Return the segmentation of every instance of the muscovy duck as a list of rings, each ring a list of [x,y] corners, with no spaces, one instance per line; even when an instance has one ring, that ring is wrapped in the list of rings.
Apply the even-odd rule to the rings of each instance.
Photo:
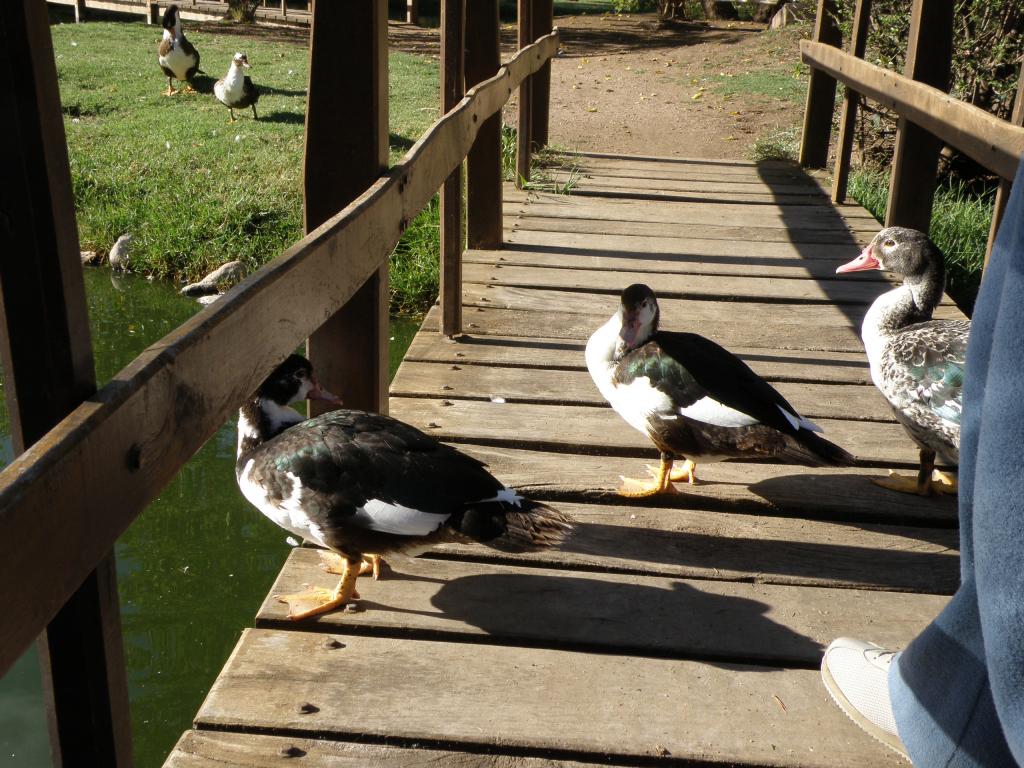
[[[771,458],[814,466],[845,466],[853,463],[851,454],[814,433],[821,429],[801,416],[785,398],[729,351],[699,334],[659,331],[660,311],[655,293],[646,285],[636,283],[623,290],[619,310],[590,337],[586,349],[587,366],[601,394],[628,423],[650,438],[661,453],[661,463],[651,482],[622,477],[621,496],[638,497],[676,491],[671,483],[686,479],[691,484],[696,483],[695,464],[733,458]],[[684,466],[673,472],[672,464],[678,458],[686,458]]]
[[[299,399],[320,399],[340,405],[340,401],[319,386],[309,360],[294,354],[275,369],[239,411],[236,478],[243,495],[276,524],[337,554],[325,559],[327,570],[343,576],[335,589],[313,588],[300,594],[276,596],[289,605],[289,618],[297,620],[342,607],[355,597],[356,577],[377,568],[379,555],[394,553],[411,554],[439,541],[477,541],[505,551],[524,551],[560,545],[573,529],[570,519],[559,511],[516,494],[487,472],[484,464],[391,417],[354,410],[335,410],[307,420],[287,405]]]
[[[902,275],[904,283],[876,298],[862,323],[862,337],[868,357],[873,382],[889,402],[896,417],[920,449],[920,468],[916,479],[893,475],[873,482],[893,490],[924,495],[935,492],[956,493],[956,479],[934,470],[936,455],[952,465],[958,464],[965,358],[970,325],[968,320],[932,320],[932,313],[941,300],[945,285],[944,257],[926,234],[910,228],[890,227],[880,231],[856,259],[836,269],[838,273],[877,269]]]
[[[196,74],[202,72],[199,68],[200,60],[199,52],[186,38],[182,29],[178,5],[172,4],[165,11],[162,19],[163,35],[158,47],[158,63],[168,79],[168,88],[165,95],[169,96],[174,94],[173,79],[186,82],[186,91],[195,92],[190,82]]]
[[[252,107],[254,119],[259,119],[255,108],[259,98],[259,93],[249,76],[243,75],[243,68],[251,68],[245,53],[238,52],[234,56],[227,74],[215,83],[213,89],[215,97],[222,103],[229,108],[230,118],[229,122],[235,122],[234,109],[239,108]]]

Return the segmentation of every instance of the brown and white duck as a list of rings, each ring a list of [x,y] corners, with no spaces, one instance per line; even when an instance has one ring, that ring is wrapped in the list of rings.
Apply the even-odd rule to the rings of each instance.
[[[335,410],[307,420],[287,405],[299,399],[321,399],[337,405],[340,401],[319,386],[309,360],[294,354],[275,369],[239,411],[236,478],[243,495],[277,525],[336,554],[324,558],[327,570],[343,577],[335,589],[316,588],[277,598],[290,606],[289,618],[301,619],[342,607],[356,595],[356,577],[379,568],[379,556],[391,553],[411,554],[439,541],[474,541],[507,551],[524,551],[557,546],[571,533],[571,519],[552,508],[519,495],[492,476],[480,462],[412,427],[388,416],[353,410]]]
[[[216,97],[219,101],[229,108],[230,118],[229,122],[235,122],[234,109],[252,108],[254,119],[258,119],[256,104],[259,99],[259,93],[249,76],[244,75],[243,68],[247,69],[251,67],[245,54],[238,51],[234,56],[226,76],[215,83],[213,90]]]
[[[893,474],[873,482],[892,490],[927,495],[935,492],[956,493],[955,479],[933,469],[937,455],[951,465],[958,464],[963,381],[970,324],[968,320],[932,320],[933,312],[941,300],[946,283],[943,255],[925,233],[910,228],[890,227],[879,232],[857,258],[837,269],[837,274],[874,269],[892,272],[903,277],[903,284],[877,297],[863,320],[862,337],[870,364],[872,380],[892,407],[894,415],[920,450],[920,465],[916,479]]]
[[[170,96],[176,92],[173,86],[173,79],[186,82],[186,92],[194,92],[191,81],[196,74],[201,73],[199,52],[186,38],[182,29],[178,5],[172,4],[166,9],[162,19],[163,34],[158,49],[158,63],[168,79],[168,87],[165,95]]]
[[[709,339],[696,334],[659,330],[660,312],[656,296],[648,286],[636,283],[623,290],[619,310],[590,337],[586,349],[586,364],[600,392],[628,423],[648,437],[661,452],[661,463],[652,482],[623,478],[620,495],[638,497],[674,491],[672,483],[683,479],[696,483],[695,464],[733,458],[768,458],[814,466],[845,466],[854,463],[851,454],[816,434],[821,428],[802,417],[787,400],[736,356]],[[686,460],[681,470],[672,471],[673,461],[682,458]]]

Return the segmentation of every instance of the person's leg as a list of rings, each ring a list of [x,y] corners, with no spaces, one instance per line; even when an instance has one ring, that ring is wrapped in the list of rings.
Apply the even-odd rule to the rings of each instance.
[[[1012,766],[1016,760],[1024,763],[1024,473],[1024,252],[1024,168],[1022,164],[984,280],[973,317],[966,370],[959,484],[962,586],[945,610],[892,664],[888,677],[897,730],[913,761],[920,766]]]

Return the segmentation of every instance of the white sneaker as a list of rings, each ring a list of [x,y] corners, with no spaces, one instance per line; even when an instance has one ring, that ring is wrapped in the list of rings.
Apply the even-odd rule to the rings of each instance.
[[[833,699],[849,718],[874,738],[896,751],[909,760],[907,752],[898,735],[888,689],[888,673],[895,653],[874,644],[856,639],[844,637],[833,641],[824,652],[821,668],[823,682]]]

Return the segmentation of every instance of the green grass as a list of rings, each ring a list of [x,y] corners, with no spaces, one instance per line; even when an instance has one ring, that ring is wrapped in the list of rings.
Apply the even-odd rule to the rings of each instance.
[[[756,139],[750,153],[751,159],[755,162],[760,162],[766,160],[782,160],[797,161],[799,156],[800,140],[800,129],[795,127],[771,131],[761,135]]]
[[[756,95],[783,100],[799,105],[807,95],[806,75],[797,71],[756,70],[737,74],[717,75],[713,78],[713,89],[719,94],[730,97]]]
[[[947,268],[947,291],[966,314],[971,315],[979,287],[993,208],[993,198],[989,195],[980,196],[968,193],[961,185],[939,187],[935,194],[930,229],[930,237],[945,255]],[[884,219],[888,195],[889,175],[879,172],[859,171],[851,175],[848,193],[880,221]]]
[[[107,250],[122,232],[133,232],[132,270],[136,272],[174,281],[196,279],[223,262],[240,258],[252,270],[278,254],[302,236],[302,152],[309,56],[306,47],[199,32],[189,35],[202,54],[202,67],[209,75],[197,78],[198,95],[161,96],[166,81],[156,63],[157,28],[133,22],[59,24],[52,27],[82,249]],[[390,56],[392,160],[400,156],[437,117],[438,67],[435,61],[395,52]],[[244,49],[253,65],[251,75],[261,90],[258,122],[243,110],[237,123],[227,125],[227,110],[211,96],[212,82],[224,74],[235,50]],[[404,291],[404,280],[393,279],[393,292]],[[395,305],[409,308],[415,303],[398,296]]]

